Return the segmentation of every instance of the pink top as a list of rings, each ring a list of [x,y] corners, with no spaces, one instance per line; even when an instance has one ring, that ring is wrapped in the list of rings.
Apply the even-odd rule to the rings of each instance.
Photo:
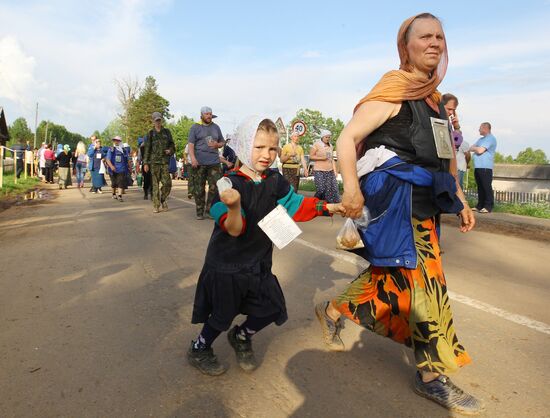
[[[332,154],[333,150],[332,146],[324,146],[319,143],[315,143],[310,150],[310,156],[322,157],[326,159],[314,161],[314,169],[318,171],[333,171],[333,163]]]
[[[44,152],[44,159],[47,160],[55,160],[55,155],[53,151],[54,150],[48,149],[47,148]]]

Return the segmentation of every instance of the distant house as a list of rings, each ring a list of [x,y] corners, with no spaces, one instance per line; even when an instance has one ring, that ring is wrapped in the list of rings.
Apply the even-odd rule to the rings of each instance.
[[[0,145],[4,145],[5,146],[9,139],[8,125],[7,124],[3,108],[0,105]]]
[[[498,191],[515,192],[542,193],[546,193],[550,192],[550,164],[542,165],[503,164],[495,164],[493,172],[493,189]]]

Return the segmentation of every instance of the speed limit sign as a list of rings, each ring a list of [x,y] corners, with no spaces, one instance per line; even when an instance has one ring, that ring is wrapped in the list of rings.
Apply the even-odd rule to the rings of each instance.
[[[298,136],[302,136],[306,134],[307,130],[307,126],[304,121],[300,120],[296,120],[298,121],[293,122],[292,127],[292,132],[296,133]]]

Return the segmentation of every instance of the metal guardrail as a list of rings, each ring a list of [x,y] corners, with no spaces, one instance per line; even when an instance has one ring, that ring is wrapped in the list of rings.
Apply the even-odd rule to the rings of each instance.
[[[503,191],[493,190],[494,198],[496,203],[525,204],[550,204],[550,193],[546,192],[539,192],[537,193],[525,192]],[[477,189],[465,189],[464,192],[466,197],[471,198],[477,198]]]

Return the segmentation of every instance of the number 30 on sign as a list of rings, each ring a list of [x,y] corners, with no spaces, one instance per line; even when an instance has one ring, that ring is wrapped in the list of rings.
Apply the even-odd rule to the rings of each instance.
[[[296,133],[299,136],[304,136],[307,131],[307,127],[304,121],[298,120],[299,121],[295,121],[292,125],[292,132]]]

